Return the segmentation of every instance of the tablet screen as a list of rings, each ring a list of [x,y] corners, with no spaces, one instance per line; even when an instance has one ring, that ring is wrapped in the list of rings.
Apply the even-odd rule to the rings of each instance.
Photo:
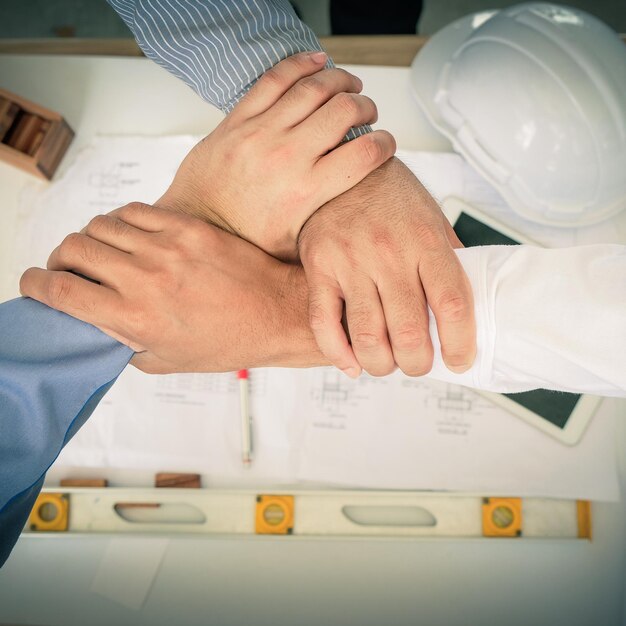
[[[511,400],[540,416],[560,428],[564,428],[582,395],[541,389],[526,392],[511,394],[503,394]],[[469,215],[462,212],[454,224],[454,229],[461,242],[467,247],[482,245],[516,245],[520,242],[515,241]]]

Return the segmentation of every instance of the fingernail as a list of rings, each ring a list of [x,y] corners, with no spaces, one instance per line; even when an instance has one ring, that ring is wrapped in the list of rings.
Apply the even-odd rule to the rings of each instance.
[[[343,370],[342,370],[344,374],[353,379],[355,379],[359,377],[361,372],[360,369],[354,367],[350,367]]]
[[[310,54],[311,61],[312,60],[316,63],[325,63],[327,59],[327,56],[325,52],[314,52]]]

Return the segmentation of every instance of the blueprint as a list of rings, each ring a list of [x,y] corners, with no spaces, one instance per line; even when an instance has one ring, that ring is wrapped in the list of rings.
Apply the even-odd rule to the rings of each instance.
[[[622,400],[608,399],[603,403],[580,443],[573,447],[565,446],[491,403],[484,397],[465,387],[427,379],[411,379],[398,372],[383,379],[374,379],[365,375],[355,382],[332,370],[324,368],[309,371],[307,381],[299,381],[309,400],[301,404],[299,414],[306,424],[298,475],[302,479],[342,486],[388,489],[460,490],[499,495],[582,497],[597,499],[617,497],[615,454],[611,440],[616,418],[624,406]],[[598,456],[603,448],[607,453],[606,466],[596,474]]]
[[[615,500],[619,494],[614,443],[615,419],[625,402],[606,399],[580,443],[572,448],[561,444],[464,387],[422,378],[413,380],[397,372],[386,378],[363,376],[354,382],[332,368],[251,370],[250,377],[254,459],[250,470],[241,466],[239,392],[235,373],[148,376],[129,366],[83,428],[62,452],[49,476],[61,476],[67,467],[95,468],[101,476],[110,468],[157,471],[188,471],[202,473],[206,486],[299,484],[402,489],[462,490],[496,495],[545,496]],[[185,137],[100,137],[81,153],[63,178],[38,193],[26,193],[22,196],[14,272],[16,279],[27,266],[44,266],[49,253],[70,232],[83,228],[90,218],[134,200],[152,202],[162,194],[182,159],[199,138]],[[626,221],[623,217],[580,232],[522,226],[496,193],[456,154],[402,153],[401,157],[440,201],[452,194],[547,245],[568,245],[590,241],[625,241]]]

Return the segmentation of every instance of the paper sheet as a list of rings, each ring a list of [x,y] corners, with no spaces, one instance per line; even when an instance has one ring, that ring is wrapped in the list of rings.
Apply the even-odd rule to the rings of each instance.
[[[146,469],[154,471],[193,472],[207,475],[205,483],[215,485],[246,485],[268,481],[277,484],[295,482],[297,468],[292,459],[291,432],[296,403],[295,390],[296,370],[266,369],[253,371],[250,375],[250,406],[252,418],[254,462],[249,470],[242,465],[238,382],[235,374],[185,374],[149,376],[129,366],[102,402],[90,420],[63,451],[57,461],[58,465]]]
[[[354,383],[329,367],[310,370],[255,370],[250,374],[255,459],[250,470],[241,467],[238,392],[235,374],[205,374],[148,376],[129,367],[83,428],[64,450],[55,465],[163,471],[187,471],[203,473],[206,485],[308,484],[312,482],[340,486],[409,489],[447,489],[522,496],[546,496],[611,500],[619,497],[614,441],[616,414],[625,417],[625,401],[606,400],[579,445],[570,448],[557,442],[468,389],[425,379],[409,379],[398,373],[384,379],[362,378]],[[94,214],[105,212],[133,200],[152,202],[163,192],[181,160],[198,138],[184,136],[157,138],[134,137],[100,138],[82,153],[63,178],[38,195],[23,195],[15,270],[16,279],[26,266],[44,264],[49,253],[69,232],[82,228]],[[515,217],[497,193],[456,154],[399,153],[435,197],[457,196],[547,246],[626,241],[626,213],[608,222],[579,231],[542,228]]]
[[[301,403],[299,416],[307,423],[299,478],[345,486],[390,489],[424,489],[474,491],[499,496],[551,496],[594,499],[611,498],[617,495],[614,443],[614,420],[625,403],[619,400],[605,400],[579,444],[574,447],[565,446],[496,406],[469,389],[452,384],[408,378],[399,372],[383,379],[362,378],[353,382],[334,370],[310,370],[308,381],[302,381],[300,391],[308,394],[307,401]],[[599,459],[602,450],[606,451],[608,459]]]

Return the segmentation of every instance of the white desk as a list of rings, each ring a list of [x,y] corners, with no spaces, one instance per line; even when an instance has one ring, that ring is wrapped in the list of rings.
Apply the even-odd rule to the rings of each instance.
[[[334,625],[508,625],[622,626],[626,621],[626,418],[619,426],[623,503],[594,505],[594,542],[493,540],[415,541],[228,539],[172,539],[151,592],[141,612],[128,610],[90,592],[91,582],[110,539],[106,537],[36,539],[18,544],[0,576],[0,623],[75,625],[177,624]],[[190,90],[146,59],[6,56],[0,56],[0,85],[61,112],[78,134],[69,158],[96,133],[158,134],[203,133],[220,121],[222,115],[199,100]],[[379,105],[380,124],[394,133],[402,149],[448,150],[448,142],[431,130],[410,99],[407,86],[408,68],[351,67],[365,82],[365,90]],[[18,192],[32,177],[0,164],[0,300],[17,295],[16,285],[10,285],[6,270],[11,260]]]

